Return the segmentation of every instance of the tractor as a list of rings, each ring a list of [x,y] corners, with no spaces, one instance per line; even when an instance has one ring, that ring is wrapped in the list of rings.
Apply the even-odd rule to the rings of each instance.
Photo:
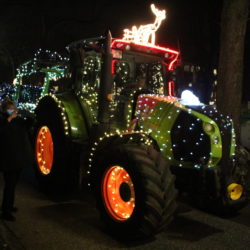
[[[77,41],[67,46],[69,53],[69,72],[65,78],[63,91],[56,94],[49,93],[40,99],[35,110],[36,118],[35,132],[36,172],[41,187],[48,192],[63,191],[75,184],[84,185],[84,182],[93,191],[101,218],[114,236],[125,239],[135,239],[149,237],[157,233],[170,223],[176,210],[177,188],[180,193],[187,192],[201,205],[216,211],[239,210],[246,201],[244,186],[245,170],[238,167],[235,155],[235,135],[231,119],[221,114],[213,107],[200,104],[193,105],[174,96],[172,73],[180,52],[165,47],[139,44],[120,39],[113,39],[108,31],[105,36]]]
[[[46,51],[39,49],[35,54],[33,59],[22,64],[17,69],[17,74],[14,83],[14,91],[11,96],[11,97],[17,104],[20,114],[25,117],[25,116],[34,117],[33,113],[37,102],[39,98],[50,92],[55,93],[60,86],[60,84],[54,84],[59,82],[59,79],[62,79],[67,72],[67,64],[68,58],[63,57],[59,54],[55,52],[53,53],[47,50]]]

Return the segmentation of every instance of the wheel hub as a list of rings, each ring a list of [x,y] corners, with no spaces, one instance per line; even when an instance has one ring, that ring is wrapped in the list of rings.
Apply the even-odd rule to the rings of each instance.
[[[231,183],[227,188],[228,193],[229,197],[233,200],[237,200],[240,199],[243,193],[243,186],[239,184],[235,183]]]
[[[131,198],[131,192],[129,184],[125,182],[123,182],[120,186],[120,195],[122,199],[126,202],[128,202]]]
[[[51,133],[48,127],[46,126],[44,126],[39,129],[36,140],[36,158],[38,166],[39,169],[42,174],[47,175],[51,172],[52,167],[53,163],[54,149],[53,145],[53,141]]]
[[[123,168],[119,166],[111,166],[104,174],[102,184],[102,193],[103,199],[106,209],[110,216],[116,220],[120,221],[124,221],[131,217],[134,210],[135,204],[135,197],[134,186],[132,181],[127,171]]]

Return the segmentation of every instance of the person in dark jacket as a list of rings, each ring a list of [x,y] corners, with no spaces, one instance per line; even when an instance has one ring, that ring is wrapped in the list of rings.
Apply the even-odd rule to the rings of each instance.
[[[21,171],[24,167],[28,167],[32,165],[32,154],[30,142],[28,136],[27,129],[25,124],[25,120],[18,116],[18,111],[15,106],[15,105],[11,100],[7,99],[2,102],[0,114],[0,169],[3,173],[4,181],[4,186],[2,202],[2,219],[12,221],[16,220],[12,213],[17,211],[17,209],[14,205],[15,191],[16,185],[20,177]]]

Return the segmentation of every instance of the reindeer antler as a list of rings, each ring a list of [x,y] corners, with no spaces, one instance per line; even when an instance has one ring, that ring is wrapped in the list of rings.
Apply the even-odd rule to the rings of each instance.
[[[157,15],[157,11],[158,11],[154,4],[151,4],[151,9],[154,14]]]
[[[151,9],[152,11],[156,16],[160,16],[162,18],[160,19],[165,19],[166,17],[166,11],[164,10],[160,10],[156,8],[154,4],[151,4]]]

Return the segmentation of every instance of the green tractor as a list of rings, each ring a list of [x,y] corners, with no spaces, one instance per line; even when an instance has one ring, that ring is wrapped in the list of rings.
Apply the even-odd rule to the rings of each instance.
[[[34,58],[31,60],[22,64],[17,70],[16,78],[14,82],[15,86],[15,90],[12,95],[12,99],[16,102],[20,111],[21,115],[29,115],[33,116],[34,110],[36,106],[37,100],[46,94],[51,92],[55,93],[59,87],[57,83],[64,77],[67,72],[67,66],[68,58],[64,58],[56,52],[53,53],[48,50],[44,51],[40,49],[35,54]]]
[[[176,209],[177,188],[181,191],[189,192],[201,204],[222,210],[229,208],[238,209],[245,203],[244,180],[244,173],[238,169],[235,159],[235,136],[231,120],[221,114],[211,106],[183,104],[180,99],[173,96],[173,82],[170,77],[179,53],[174,50],[157,46],[140,45],[124,40],[112,39],[110,32],[104,37],[82,40],[71,44],[67,47],[70,55],[69,75],[65,82],[66,86],[62,92],[55,94],[49,94],[40,99],[36,109],[36,171],[41,188],[49,192],[62,191],[74,183],[86,182],[94,192],[98,209],[103,220],[112,234],[125,239],[145,238],[153,235],[169,224]]]

